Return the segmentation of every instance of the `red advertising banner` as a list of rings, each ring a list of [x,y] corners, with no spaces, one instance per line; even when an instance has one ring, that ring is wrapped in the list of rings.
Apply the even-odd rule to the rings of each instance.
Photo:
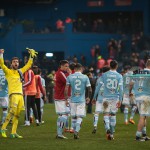
[[[132,4],[132,0],[115,0],[115,5],[118,6],[128,6]]]
[[[104,6],[104,0],[88,0],[87,5],[87,6],[92,7],[99,7]]]

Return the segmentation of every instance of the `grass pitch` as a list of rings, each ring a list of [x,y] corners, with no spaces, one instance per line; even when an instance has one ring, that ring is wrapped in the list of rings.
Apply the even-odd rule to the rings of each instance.
[[[103,123],[103,119],[102,115],[100,115],[99,120],[98,129],[96,134],[92,134],[93,124],[93,114],[87,114],[86,118],[83,119],[82,127],[80,131],[80,139],[78,140],[74,140],[73,138],[73,134],[69,133],[65,133],[64,135],[70,139],[66,140],[56,139],[56,123],[57,117],[55,113],[54,104],[46,104],[44,107],[44,114],[43,119],[45,122],[44,124],[40,126],[36,126],[34,122],[30,127],[26,127],[22,126],[24,122],[24,112],[22,112],[19,122],[17,133],[25,138],[21,139],[11,139],[9,138],[11,127],[11,125],[8,126],[8,128],[7,132],[8,138],[2,138],[0,134],[0,150],[149,150],[150,148],[150,141],[142,142],[138,142],[134,140],[137,127],[137,123],[139,116],[138,114],[135,115],[135,119],[136,125],[128,124],[130,125],[125,125],[124,122],[124,118],[123,113],[118,113],[117,116],[117,122],[116,131],[114,136],[116,140],[110,141],[106,140],[105,132]],[[150,137],[150,119],[148,119],[147,124],[147,132]]]

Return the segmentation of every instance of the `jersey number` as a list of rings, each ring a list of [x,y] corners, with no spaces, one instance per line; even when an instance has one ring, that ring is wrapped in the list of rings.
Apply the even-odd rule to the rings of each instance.
[[[0,76],[0,85],[5,85],[5,76]]]
[[[118,85],[118,81],[115,79],[107,79],[107,82],[106,87],[109,89],[116,89]]]
[[[130,77],[126,77],[126,82],[125,80],[126,84],[128,84],[130,83]]]
[[[78,78],[76,81],[75,79],[75,88],[76,90],[80,90],[81,88],[80,89],[81,82]]]

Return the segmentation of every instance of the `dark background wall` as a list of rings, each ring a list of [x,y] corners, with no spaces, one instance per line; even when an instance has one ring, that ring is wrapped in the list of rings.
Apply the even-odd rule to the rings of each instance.
[[[114,0],[104,0],[105,4],[103,7],[87,7],[87,0],[58,0],[51,4],[20,4],[14,3],[8,4],[10,3],[4,4],[2,3],[0,7],[5,10],[5,16],[0,18],[0,22],[7,24],[9,23],[11,19],[17,20],[17,22],[10,26],[0,38],[0,42],[1,48],[4,48],[6,52],[4,57],[9,59],[14,56],[17,56],[22,58],[26,47],[30,47],[35,49],[40,52],[60,52],[58,51],[64,52],[64,56],[65,58],[71,55],[76,54],[79,58],[83,53],[89,61],[91,57],[90,54],[90,50],[93,45],[98,44],[100,45],[101,49],[102,56],[106,58],[108,54],[107,47],[108,40],[111,38],[119,39],[122,36],[119,34],[109,34],[87,33],[76,33],[72,32],[72,24],[67,24],[64,32],[62,33],[54,32],[46,34],[42,34],[36,33],[37,34],[29,33],[23,33],[23,26],[21,22],[26,19],[35,21],[39,27],[43,27],[47,24],[51,24],[54,28],[56,20],[60,18],[64,21],[66,17],[77,18],[77,13],[93,12],[97,12],[101,13],[103,12],[126,11],[139,11],[143,13],[143,18],[144,34],[149,36],[150,32],[150,1],[148,0],[140,1],[142,0],[133,0],[132,5],[130,6],[119,6],[121,7],[114,6]],[[130,47],[130,41],[128,41],[128,47]],[[128,36],[130,40],[130,35],[128,35]]]

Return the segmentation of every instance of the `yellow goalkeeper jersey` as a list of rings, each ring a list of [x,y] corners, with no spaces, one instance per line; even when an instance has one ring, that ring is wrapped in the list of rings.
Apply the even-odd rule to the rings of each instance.
[[[18,70],[9,69],[6,65],[5,67],[4,60],[3,58],[0,58],[0,65],[5,74],[6,80],[7,78],[8,86],[8,94],[10,95],[15,93],[22,94],[23,94],[22,85],[22,83],[20,79],[20,74],[19,76]],[[23,73],[27,71],[31,66],[33,62],[33,59],[30,58],[27,64],[22,68],[20,68],[20,71]]]

